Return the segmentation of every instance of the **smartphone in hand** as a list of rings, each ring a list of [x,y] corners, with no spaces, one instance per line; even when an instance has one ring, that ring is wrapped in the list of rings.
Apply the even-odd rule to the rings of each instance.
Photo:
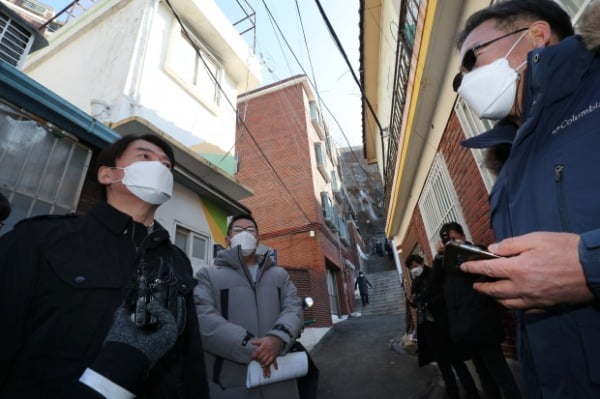
[[[443,263],[444,269],[448,272],[457,272],[463,273],[459,266],[464,262],[478,260],[489,259],[504,258],[501,256],[490,252],[473,245],[451,241],[445,245]],[[486,276],[482,276],[472,275],[476,278],[479,277],[478,279],[491,281],[492,279]]]

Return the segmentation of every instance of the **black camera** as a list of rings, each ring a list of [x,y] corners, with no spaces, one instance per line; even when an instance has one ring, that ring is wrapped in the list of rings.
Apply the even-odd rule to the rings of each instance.
[[[126,305],[131,314],[131,319],[137,327],[146,330],[154,330],[157,326],[158,320],[148,312],[147,306],[150,302],[157,301],[160,305],[169,310],[176,316],[177,308],[177,280],[171,268],[163,262],[161,257],[158,267],[153,270],[149,265],[142,261],[139,265],[133,287],[126,301]]]

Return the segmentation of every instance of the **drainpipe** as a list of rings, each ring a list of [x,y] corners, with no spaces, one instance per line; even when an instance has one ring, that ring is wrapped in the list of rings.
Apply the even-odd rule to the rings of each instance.
[[[149,40],[153,19],[156,13],[160,0],[146,0],[142,19],[136,40],[136,44],[132,56],[132,62],[130,67],[129,74],[124,92],[126,93],[129,100],[129,108],[128,113],[131,115],[137,115],[137,107],[139,106],[140,86],[142,78],[147,50],[148,50]],[[122,119],[122,114],[118,116]]]
[[[393,251],[394,260],[396,267],[397,271],[399,275],[400,280],[403,281],[403,276],[401,263],[396,246],[396,245],[393,239],[391,240]]]

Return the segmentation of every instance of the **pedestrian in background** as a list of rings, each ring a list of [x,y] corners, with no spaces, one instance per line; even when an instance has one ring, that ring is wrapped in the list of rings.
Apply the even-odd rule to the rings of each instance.
[[[417,336],[419,367],[423,367],[431,362],[435,361],[442,375],[446,387],[447,397],[451,399],[460,399],[458,386],[454,371],[459,379],[468,399],[480,398],[474,381],[464,361],[468,356],[450,341],[447,311],[441,283],[430,266],[426,266],[422,257],[413,253],[407,258],[406,263],[412,277],[410,305],[417,309]]]
[[[462,62],[453,86],[479,117],[497,120],[509,118],[517,127],[509,155],[503,165],[490,195],[491,220],[497,242],[488,249],[506,258],[464,263],[460,266],[466,272],[486,275],[496,281],[474,283],[476,289],[492,296],[507,307],[519,309],[518,347],[528,398],[585,398],[600,397],[600,347],[597,343],[600,329],[600,244],[600,176],[597,172],[600,143],[600,3],[593,0],[581,14],[580,35],[574,35],[569,15],[554,0],[511,0],[494,3],[469,17],[459,37],[458,46]],[[486,142],[493,146],[493,133]]]
[[[369,304],[369,287],[373,288],[373,285],[369,281],[362,271],[360,271],[355,283],[354,289],[358,288],[362,304],[363,307]]]

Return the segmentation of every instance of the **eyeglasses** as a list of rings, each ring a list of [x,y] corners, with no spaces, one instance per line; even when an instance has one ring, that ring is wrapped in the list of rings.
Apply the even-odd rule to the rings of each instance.
[[[256,233],[256,228],[252,226],[245,227],[237,226],[236,226],[231,228],[231,232],[236,233],[236,234],[242,232],[242,231],[246,231],[250,233]]]
[[[530,28],[522,28],[503,35],[483,43],[477,45],[471,48],[466,51],[462,60],[461,66],[464,71],[471,71],[476,63],[477,59],[477,54],[476,52],[482,48],[487,46],[502,39],[526,30]],[[454,77],[452,85],[455,92],[457,91],[460,86],[462,82],[463,74],[463,70]]]

